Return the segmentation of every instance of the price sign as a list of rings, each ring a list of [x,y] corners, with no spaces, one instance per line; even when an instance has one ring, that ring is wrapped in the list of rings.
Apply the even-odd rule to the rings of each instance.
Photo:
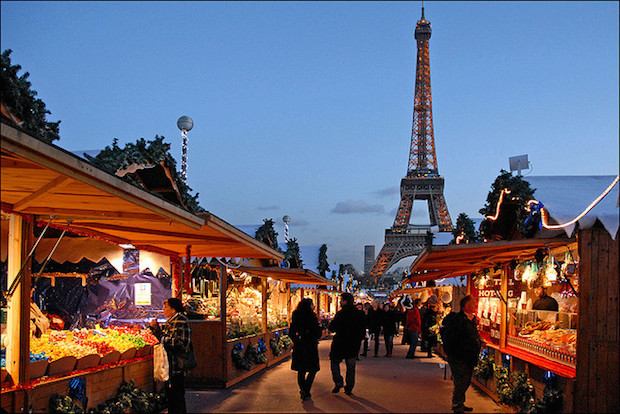
[[[151,283],[136,283],[134,290],[134,301],[136,306],[145,305],[151,305]]]

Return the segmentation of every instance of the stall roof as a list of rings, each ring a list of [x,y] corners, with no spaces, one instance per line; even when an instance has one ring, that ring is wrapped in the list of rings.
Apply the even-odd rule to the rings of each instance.
[[[120,244],[132,244],[138,249],[149,250],[172,255],[186,255],[186,246],[191,245],[191,255],[195,257],[227,257],[266,258],[283,261],[283,254],[258,241],[209,212],[193,214],[158,197],[134,186],[89,164],[73,154],[56,146],[45,143],[3,122],[1,128],[1,201],[3,210],[36,216],[38,220],[45,222],[54,215],[54,225],[64,228],[69,223],[68,231]]]
[[[554,223],[568,223],[578,216],[613,183],[617,176],[611,175],[602,175],[600,176],[529,176],[525,178],[535,190],[534,198],[543,203]],[[618,232],[619,224],[619,187],[617,183],[605,197],[601,200],[586,214],[575,223],[567,226],[563,229],[568,237],[572,236],[577,223],[581,229],[592,227],[598,219],[614,240]]]
[[[269,277],[273,279],[293,283],[315,285],[329,285],[336,286],[338,284],[316,273],[306,269],[297,269],[273,267],[240,267],[239,270],[256,276]]]
[[[552,250],[574,243],[577,239],[555,238],[553,239],[529,239],[509,241],[500,241],[481,243],[445,245],[439,246],[427,246],[411,265],[410,270],[412,274],[409,278],[403,281],[404,284],[437,279],[447,277],[454,277],[464,275],[487,268],[492,268],[501,263],[509,262],[514,259],[521,260],[529,260],[533,258],[537,250],[548,248]]]

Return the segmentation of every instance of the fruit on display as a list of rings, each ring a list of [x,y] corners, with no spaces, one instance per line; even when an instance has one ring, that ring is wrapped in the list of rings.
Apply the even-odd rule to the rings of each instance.
[[[65,356],[73,356],[79,358],[92,354],[103,356],[115,350],[122,353],[131,348],[139,349],[147,345],[153,345],[159,342],[148,329],[137,327],[120,327],[100,328],[86,329],[71,331],[53,331],[38,338],[31,336],[30,343],[31,353],[43,356],[51,361],[59,359]]]

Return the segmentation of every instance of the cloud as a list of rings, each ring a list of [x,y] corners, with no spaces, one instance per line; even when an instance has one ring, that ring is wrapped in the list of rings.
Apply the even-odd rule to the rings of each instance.
[[[269,206],[259,206],[258,205],[257,210],[264,211],[268,211],[279,210],[280,208],[280,207],[276,205],[273,205]]]
[[[334,208],[329,211],[340,214],[351,214],[355,213],[359,214],[372,213],[384,213],[384,207],[378,204],[372,205],[367,204],[365,201],[361,200],[353,201],[355,200],[349,200],[345,202],[338,202]]]
[[[377,195],[376,196],[381,198],[395,196],[393,195],[398,195],[400,192],[400,188],[396,186],[391,186],[393,187],[390,187],[374,191],[373,194]]]

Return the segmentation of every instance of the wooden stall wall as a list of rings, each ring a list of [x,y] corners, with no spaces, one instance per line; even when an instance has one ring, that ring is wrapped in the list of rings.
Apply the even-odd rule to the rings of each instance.
[[[590,229],[580,231],[578,239],[580,259],[579,268],[580,286],[579,305],[580,322],[578,327],[577,350],[577,386],[575,400],[575,412],[620,412],[619,396],[620,384],[619,355],[619,258],[618,253],[619,247],[618,234],[614,241],[605,229],[598,224]]]
[[[190,326],[192,334],[192,341],[196,358],[198,362],[198,366],[189,372],[186,378],[187,385],[191,387],[214,386],[220,386],[225,382],[224,380],[226,371],[227,357],[224,353],[225,330],[221,321],[190,321]]]
[[[19,389],[2,393],[2,409],[9,413],[29,412],[44,413],[50,412],[49,408],[50,396],[55,393],[65,396],[69,394],[69,384],[73,378],[85,378],[86,396],[88,400],[88,409],[96,406],[115,396],[123,381],[128,382],[132,380],[137,387],[147,392],[154,392],[153,371],[153,357],[143,359],[85,374],[71,375],[43,382],[31,388]]]

